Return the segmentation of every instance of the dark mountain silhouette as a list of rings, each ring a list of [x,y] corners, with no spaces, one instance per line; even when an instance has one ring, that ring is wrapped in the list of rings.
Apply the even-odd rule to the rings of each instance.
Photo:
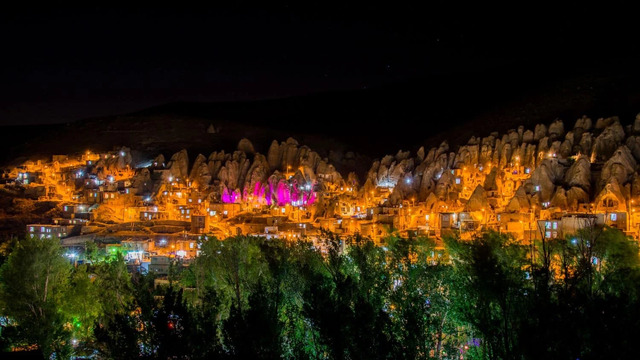
[[[441,74],[422,79],[396,83],[376,88],[247,102],[205,103],[172,103],[124,115],[83,120],[57,125],[3,127],[0,136],[3,164],[14,163],[28,158],[47,157],[56,153],[109,150],[116,146],[128,146],[137,152],[141,159],[161,153],[168,155],[185,147],[193,157],[200,152],[207,155],[214,150],[234,150],[239,140],[245,137],[252,141],[256,150],[265,153],[271,141],[292,137],[335,162],[341,171],[354,170],[341,166],[339,159],[350,150],[365,160],[396,152],[400,149],[416,151],[420,146],[436,146],[445,139],[454,146],[467,141],[471,135],[484,136],[494,131],[503,131],[522,125],[530,128],[536,123],[548,123],[558,117],[571,124],[585,114],[595,119],[602,116],[619,116],[624,124],[631,122],[640,110],[640,73],[631,60],[613,59],[596,69],[582,69],[578,67],[536,68],[534,63],[527,69],[514,66],[495,66],[489,72],[475,73]],[[216,133],[207,133],[209,125],[215,126]]]

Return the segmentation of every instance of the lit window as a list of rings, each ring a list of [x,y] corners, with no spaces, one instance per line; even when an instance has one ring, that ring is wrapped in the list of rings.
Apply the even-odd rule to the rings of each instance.
[[[456,178],[455,181],[456,184],[460,184],[461,183],[461,179],[460,178]]]
[[[551,238],[551,231],[546,231],[545,233],[545,237],[547,238]]]
[[[613,221],[617,221],[617,214],[615,213],[611,213],[610,216],[610,220]]]
[[[549,221],[545,222],[545,229],[551,229],[551,222],[547,222]]]
[[[228,213],[227,209],[226,211],[225,209],[223,212],[224,215],[227,215]]]
[[[194,248],[194,244],[192,241],[189,245],[190,249],[193,249]]]
[[[540,186],[539,185],[535,185],[534,190],[536,191],[540,191]]]
[[[34,227],[30,227],[30,232],[34,232]]]
[[[530,169],[529,168],[525,168],[525,174],[529,174],[530,173]]]
[[[553,229],[556,230],[557,228],[557,222],[553,222]]]
[[[41,231],[42,233],[46,232],[46,231],[45,227],[41,227]]]
[[[210,216],[215,216],[216,215],[216,211],[210,211]]]

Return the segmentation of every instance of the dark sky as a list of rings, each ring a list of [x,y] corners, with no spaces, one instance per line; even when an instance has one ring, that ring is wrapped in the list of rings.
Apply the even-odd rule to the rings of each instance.
[[[427,81],[431,75],[474,73],[509,68],[524,72],[562,71],[573,68],[592,69],[614,58],[636,56],[639,48],[638,21],[631,10],[612,2],[598,5],[570,2],[548,6],[541,2],[515,2],[511,7],[491,6],[485,2],[476,2],[472,5],[453,1],[434,1],[403,7],[388,3],[366,8],[326,3],[313,7],[301,8],[284,4],[270,8],[127,8],[95,7],[69,9],[28,7],[0,10],[0,125],[66,122],[82,118],[128,112],[172,101],[219,101],[250,100],[299,95],[317,92],[369,88],[400,81]]]

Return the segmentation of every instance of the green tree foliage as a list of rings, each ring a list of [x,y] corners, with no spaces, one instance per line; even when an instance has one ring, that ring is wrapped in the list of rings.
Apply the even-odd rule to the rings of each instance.
[[[115,359],[276,359],[448,359],[635,358],[634,336],[640,329],[640,263],[637,244],[615,229],[593,227],[562,239],[541,239],[533,245],[520,243],[507,235],[487,231],[473,240],[447,239],[444,244],[421,238],[404,239],[392,234],[380,245],[360,236],[346,237],[325,233],[315,242],[296,242],[239,236],[221,241],[212,237],[199,243],[202,254],[187,266],[175,263],[168,287],[156,286],[156,275],[129,274],[122,254],[95,256],[97,249],[88,247],[91,264],[72,267],[55,240],[21,240],[1,268],[0,337],[3,347],[38,345],[47,353],[59,358],[96,352],[100,358]]]
[[[72,266],[63,256],[58,239],[44,239],[28,238],[19,242],[0,270],[0,296],[3,307],[2,312],[16,322],[19,329],[19,339],[18,345],[26,346],[35,343],[47,358],[54,352],[60,356],[69,353],[70,349],[71,330],[68,325],[72,319],[63,310],[67,297]]]
[[[509,359],[518,357],[514,355],[519,346],[517,334],[523,318],[528,315],[521,310],[525,309],[527,298],[525,281],[526,249],[514,243],[512,238],[493,232],[488,232],[470,242],[464,242],[453,239],[449,240],[448,246],[452,251],[452,257],[459,281],[455,283],[456,304],[465,321],[482,334],[483,352],[491,358]]]

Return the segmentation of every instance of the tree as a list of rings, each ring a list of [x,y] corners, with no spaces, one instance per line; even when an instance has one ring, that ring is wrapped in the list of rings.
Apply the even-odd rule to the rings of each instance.
[[[101,302],[103,319],[100,321],[104,321],[115,314],[121,314],[131,310],[131,304],[133,300],[133,287],[130,274],[128,272],[124,258],[120,252],[116,254],[95,266],[96,281],[98,296]]]
[[[3,312],[8,316],[16,321],[24,340],[28,344],[36,344],[47,358],[54,353],[59,357],[64,357],[70,354],[70,338],[71,332],[68,326],[72,321],[63,310],[65,299],[67,293],[72,266],[63,256],[63,252],[57,239],[49,239],[27,238],[18,243],[6,262],[0,270],[0,297],[4,306]]]
[[[64,295],[65,299],[63,309],[72,320],[72,326],[71,328],[74,338],[84,347],[93,341],[93,328],[96,322],[102,313],[99,295],[95,282],[95,276],[89,272],[87,265],[79,265],[72,273],[68,290]]]
[[[242,313],[236,305],[232,307],[229,318],[224,323],[224,342],[230,353],[236,358],[271,359],[280,358],[282,353],[280,334],[281,334],[281,324],[278,318],[276,296],[266,287],[262,283],[258,283],[255,290],[249,297],[248,305]]]
[[[463,320],[481,335],[483,353],[490,358],[513,359],[519,358],[521,327],[527,316],[528,297],[526,292],[531,291],[525,280],[526,276],[524,269],[527,267],[526,248],[516,244],[512,237],[494,232],[487,232],[469,242],[464,242],[454,239],[447,239],[446,243],[452,257],[458,280],[454,289],[455,305]]]
[[[258,246],[259,239],[245,236],[238,236],[222,241],[212,238],[203,242],[201,247],[202,255],[196,259],[193,277],[196,285],[196,291],[200,294],[209,286],[213,286],[217,293],[232,299],[233,304],[241,311],[247,304],[249,295],[254,286],[269,272]]]

